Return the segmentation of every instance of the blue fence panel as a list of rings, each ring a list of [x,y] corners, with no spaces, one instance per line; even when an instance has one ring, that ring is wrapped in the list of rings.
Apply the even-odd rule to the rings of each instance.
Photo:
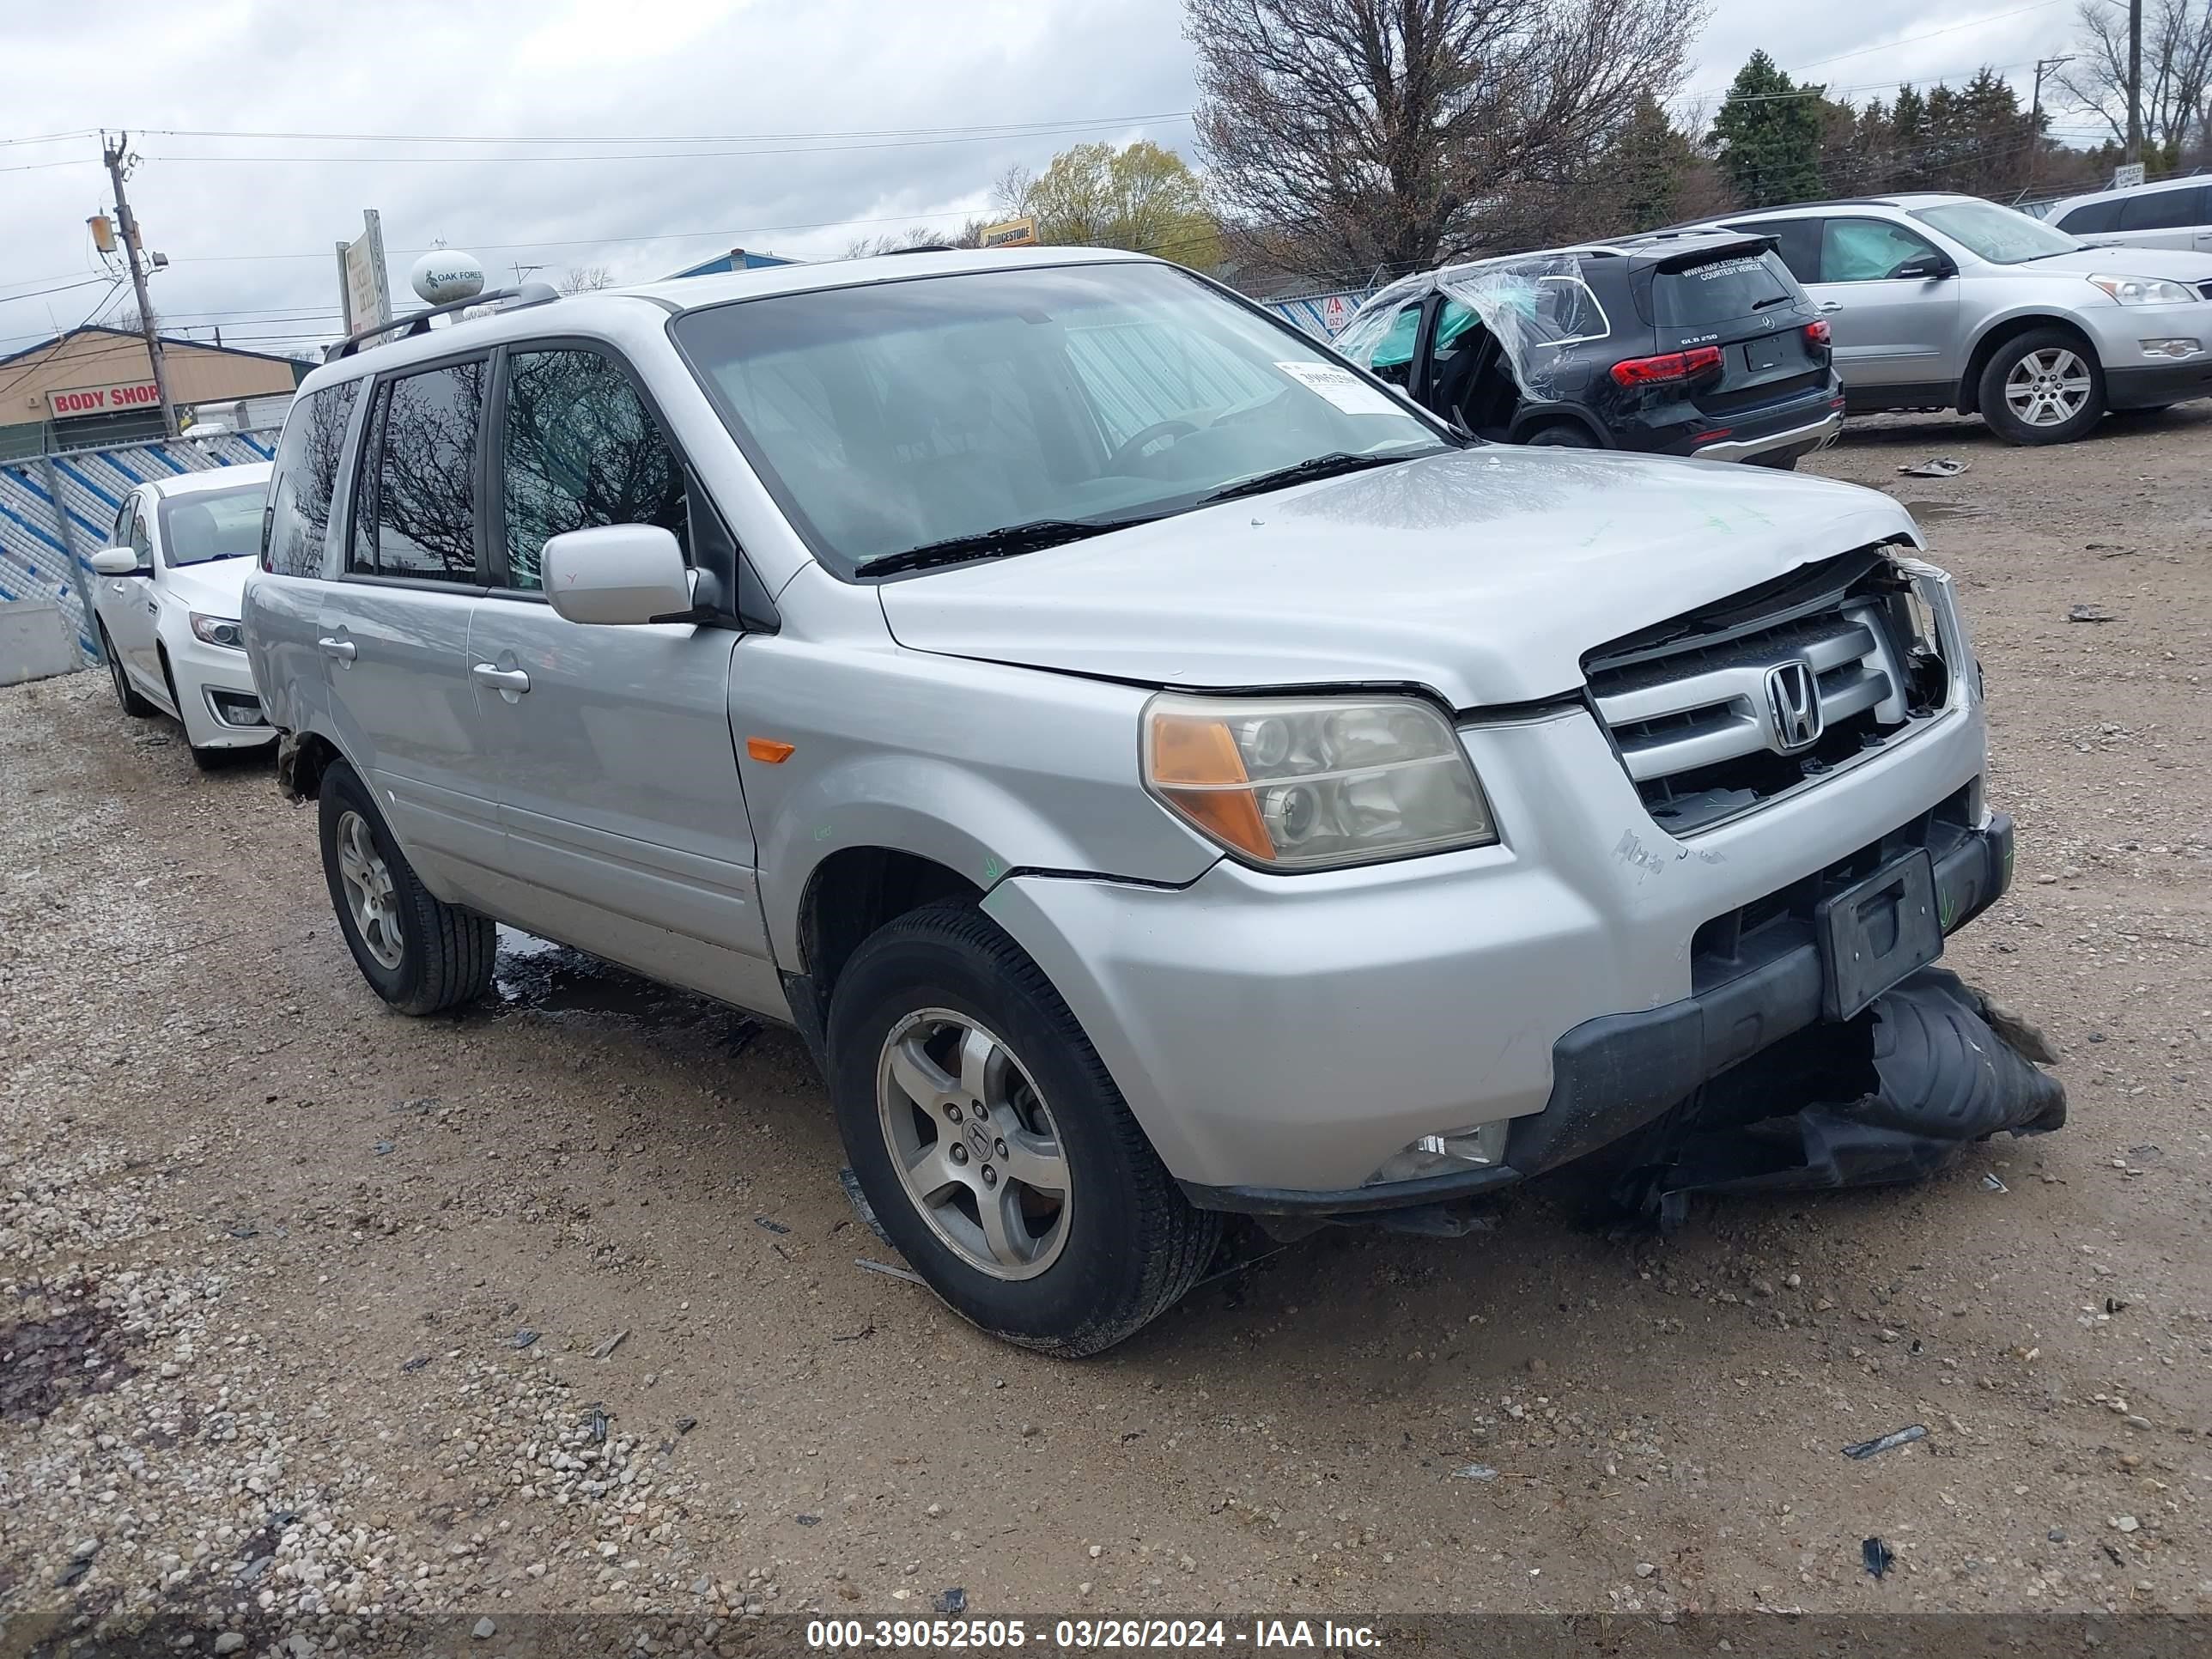
[[[276,431],[259,432],[211,434],[200,438],[135,444],[15,460],[0,465],[0,601],[47,599],[59,604],[77,635],[83,666],[100,661],[84,596],[90,555],[108,545],[123,495],[140,483],[217,467],[272,459]]]

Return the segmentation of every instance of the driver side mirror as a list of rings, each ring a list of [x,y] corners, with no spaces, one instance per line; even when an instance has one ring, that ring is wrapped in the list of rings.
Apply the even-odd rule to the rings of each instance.
[[[544,591],[555,612],[568,621],[582,624],[623,625],[690,619],[696,604],[679,543],[672,532],[657,526],[631,524],[597,526],[558,534],[545,542],[540,563]]]
[[[1899,267],[1892,273],[1893,278],[1899,280],[1928,280],[1948,278],[1957,275],[1958,268],[1951,258],[1938,251],[1920,257]]]
[[[126,545],[103,549],[93,554],[89,561],[91,568],[99,574],[122,577],[140,574],[144,569],[136,551]]]

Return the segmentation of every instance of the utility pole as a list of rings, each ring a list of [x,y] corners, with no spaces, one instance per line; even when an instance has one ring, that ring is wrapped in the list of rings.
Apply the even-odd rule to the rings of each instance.
[[[180,435],[175,410],[170,399],[164,359],[155,317],[149,295],[138,228],[125,195],[127,133],[123,133],[109,146],[103,138],[104,160],[113,185],[119,230],[139,311],[140,319],[166,431],[170,437]]]
[[[2029,156],[2026,180],[2027,187],[2032,190],[2037,175],[2043,142],[2040,103],[2040,89],[2047,73],[2074,60],[2070,55],[2039,59],[2034,67],[2033,93],[2032,99]]]
[[[2142,161],[2142,137],[2141,101],[2142,0],[2130,0],[2128,103],[2128,125],[2125,161],[2130,165]]]

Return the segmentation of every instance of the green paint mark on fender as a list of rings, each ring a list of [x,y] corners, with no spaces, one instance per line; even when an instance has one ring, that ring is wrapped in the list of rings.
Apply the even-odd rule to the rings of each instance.
[[[987,884],[995,884],[1006,872],[1006,866],[1002,866],[994,855],[989,855],[984,860],[983,876]]]
[[[825,825],[817,828],[814,832],[813,838],[817,842],[830,839],[834,833],[833,827]]]

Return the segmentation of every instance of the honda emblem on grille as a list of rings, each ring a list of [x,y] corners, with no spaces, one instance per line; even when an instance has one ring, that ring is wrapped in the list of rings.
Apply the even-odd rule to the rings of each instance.
[[[1814,744],[1823,733],[1824,723],[1816,674],[1808,661],[1798,657],[1770,668],[1765,677],[1767,714],[1778,750],[1784,753],[1796,752]]]

